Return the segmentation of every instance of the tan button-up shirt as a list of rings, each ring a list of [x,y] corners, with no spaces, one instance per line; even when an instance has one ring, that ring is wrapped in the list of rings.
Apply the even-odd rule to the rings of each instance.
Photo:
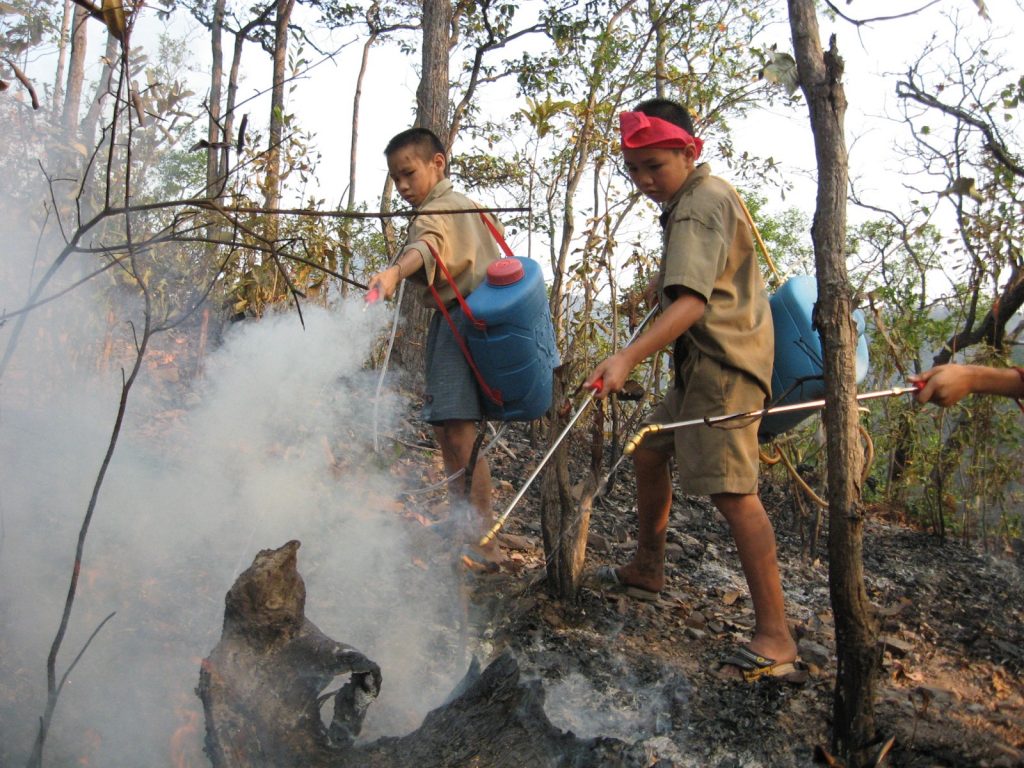
[[[432,282],[446,306],[455,300],[455,292],[436,263],[428,244],[432,247],[452,276],[458,289],[465,298],[485,279],[487,267],[499,258],[498,247],[495,239],[478,212],[445,214],[444,211],[477,209],[478,205],[468,197],[453,190],[450,180],[442,179],[428,194],[409,225],[405,250],[416,249],[424,256],[424,269],[413,273],[409,279],[422,286],[421,301],[425,306],[437,308],[432,294],[427,286]],[[502,234],[503,226],[491,216],[491,220]]]
[[[694,350],[752,376],[769,396],[774,358],[774,334],[768,297],[754,251],[752,233],[735,191],[726,181],[711,175],[708,163],[697,167],[674,197],[664,207],[663,254],[659,287],[662,306],[668,306],[665,288],[671,286],[683,287],[700,295],[707,301],[705,313],[682,337],[675,347],[678,355]]]

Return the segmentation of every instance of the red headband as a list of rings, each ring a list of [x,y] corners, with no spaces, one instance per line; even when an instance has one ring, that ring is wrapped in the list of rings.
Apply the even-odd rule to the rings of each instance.
[[[623,149],[652,148],[681,149],[690,146],[694,146],[694,160],[700,156],[703,145],[703,140],[690,134],[684,129],[666,120],[639,112],[624,112],[619,114],[621,141]]]

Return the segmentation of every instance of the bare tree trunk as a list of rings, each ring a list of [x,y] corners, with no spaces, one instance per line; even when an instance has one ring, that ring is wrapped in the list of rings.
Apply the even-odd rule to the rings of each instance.
[[[281,146],[284,139],[285,113],[285,89],[289,28],[289,23],[295,0],[275,0],[275,39],[273,57],[273,73],[270,116],[268,133],[269,137],[264,184],[264,204],[267,209],[279,208],[281,200]],[[275,258],[274,263],[268,263],[263,273],[270,280],[270,285],[257,287],[258,292],[254,297],[257,311],[261,311],[264,304],[286,295],[288,288],[281,276]],[[264,238],[275,250],[279,229],[279,222],[277,216],[268,214],[264,228]]]
[[[228,78],[226,103],[224,113],[224,129],[223,133],[226,141],[235,141],[240,144],[242,139],[243,127],[239,128],[239,136],[237,140],[233,138],[235,111],[241,62],[244,45],[253,29],[263,24],[274,6],[268,5],[262,10],[260,14],[235,33],[232,62]],[[230,153],[224,150],[221,154],[220,177],[227,178],[230,168]]]
[[[441,137],[446,136],[449,123],[449,48],[451,29],[452,8],[450,0],[423,0],[422,11],[422,29],[421,78],[417,91],[417,112],[416,125],[430,129]]]
[[[361,103],[363,84],[368,66],[369,54],[379,35],[378,28],[375,20],[379,11],[379,2],[373,2],[365,14],[370,35],[364,43],[359,71],[356,80],[352,110],[347,209],[354,210],[356,201],[357,155],[359,124],[359,115]],[[350,276],[352,247],[351,238],[351,221],[343,221],[341,230],[342,262],[340,273],[346,278]],[[342,281],[341,290],[342,297],[348,293],[349,285]],[[339,272],[336,260],[326,266]]]
[[[592,505],[598,482],[596,472],[592,471],[585,480],[578,501],[574,499],[568,470],[567,441],[563,441],[556,450],[544,472],[541,484],[541,520],[547,567],[547,582],[552,592],[563,599],[575,598],[582,576]],[[568,418],[559,415],[560,408],[566,397],[565,377],[569,374],[570,366],[564,365],[555,370],[553,384],[553,404],[549,412],[551,442],[557,439],[568,422]]]
[[[868,765],[871,743],[875,740],[874,687],[878,664],[877,627],[865,588],[863,574],[863,520],[860,481],[863,458],[857,431],[855,364],[856,329],[851,314],[851,292],[845,265],[845,241],[848,170],[843,121],[847,102],[842,84],[843,66],[833,35],[827,54],[821,48],[814,0],[789,0],[790,23],[801,85],[807,100],[816,149],[819,182],[812,233],[815,253],[819,298],[816,319],[822,336],[827,405],[823,417],[826,426],[829,516],[830,589],[836,629],[838,664],[835,692],[833,747],[849,766]]]
[[[77,128],[84,80],[84,72],[87,47],[87,33],[88,11],[76,4],[72,28],[71,49],[66,94],[64,99],[63,116],[63,124],[65,135],[69,137],[75,136]]]
[[[73,13],[72,0],[64,0],[64,8],[58,45],[59,51],[51,109],[52,120],[56,122],[60,114],[60,107],[64,94],[64,82],[68,53],[69,35]]]
[[[108,29],[104,57],[104,64],[96,88],[95,94],[81,123],[81,137],[90,147],[96,139],[96,131],[107,96],[112,92],[114,71],[113,65],[120,59],[120,42]]]
[[[655,95],[659,98],[665,98],[668,81],[666,62],[666,38],[664,30],[664,16],[667,8],[658,7],[658,0],[648,0],[648,12],[655,35]]]
[[[423,0],[421,21],[422,31],[421,77],[417,92],[417,113],[415,125],[429,129],[440,137],[448,137],[449,115],[449,46],[451,30],[452,7],[450,0]],[[406,333],[396,343],[394,353],[396,359],[407,372],[423,371],[426,333],[430,312],[419,302],[418,291],[405,291],[401,311],[405,319]]]
[[[222,133],[222,128],[220,124],[223,81],[223,25],[225,13],[225,0],[216,0],[211,27],[211,52],[212,56],[211,75],[208,110],[208,141],[210,145],[207,151],[207,196],[217,196],[220,185],[219,159],[221,151],[216,146],[219,141],[229,141],[228,135]]]
[[[357,77],[353,99],[351,133],[347,206],[350,210],[354,208],[356,199],[356,183],[359,116],[364,78],[368,67],[368,60],[370,51],[377,38],[377,32],[371,24],[371,33],[364,44],[360,67]],[[373,10],[368,11],[368,19]],[[372,8],[377,7],[376,2]]]
[[[265,198],[265,207],[272,209],[280,206],[280,181],[281,165],[280,148],[284,135],[285,81],[286,77],[289,23],[295,0],[276,0],[275,39],[273,58],[273,74],[269,128],[269,137]]]

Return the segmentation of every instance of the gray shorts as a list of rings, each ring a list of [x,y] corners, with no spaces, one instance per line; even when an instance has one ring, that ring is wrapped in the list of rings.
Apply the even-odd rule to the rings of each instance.
[[[481,421],[484,415],[480,390],[474,374],[447,321],[440,311],[434,311],[430,321],[426,343],[425,390],[422,418],[432,424],[455,420]],[[465,341],[468,323],[461,309],[457,307],[449,311],[461,337]]]

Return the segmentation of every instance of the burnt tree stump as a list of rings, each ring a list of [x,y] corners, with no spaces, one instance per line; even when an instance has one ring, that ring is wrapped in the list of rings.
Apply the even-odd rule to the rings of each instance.
[[[206,752],[216,768],[276,767],[294,765],[295,755],[311,761],[327,760],[339,750],[350,745],[359,731],[368,704],[378,694],[382,676],[378,667],[357,650],[329,638],[304,616],[305,585],[297,569],[298,541],[290,541],[279,549],[259,551],[252,565],[238,577],[226,596],[222,637],[208,658],[203,661],[197,693],[203,702],[206,722]],[[336,694],[334,721],[328,730],[321,721],[318,698],[325,686],[345,671],[353,673],[349,683]]]
[[[580,768],[592,766],[640,766],[649,764],[643,749],[611,738],[581,739],[552,725],[543,709],[544,693],[540,681],[521,682],[517,661],[507,652],[501,655],[481,673],[476,662],[445,704],[429,713],[420,728],[406,736],[380,739],[365,745],[353,744],[367,709],[379,691],[382,678],[377,665],[355,649],[327,637],[304,617],[305,587],[296,565],[297,540],[278,549],[261,551],[227,593],[223,636],[202,666],[197,692],[203,702],[206,722],[206,751],[215,768],[253,767],[294,768],[454,768],[458,766],[487,766],[491,768]],[[320,717],[321,691],[339,674],[351,672],[350,680],[335,696],[333,722],[325,727]]]

